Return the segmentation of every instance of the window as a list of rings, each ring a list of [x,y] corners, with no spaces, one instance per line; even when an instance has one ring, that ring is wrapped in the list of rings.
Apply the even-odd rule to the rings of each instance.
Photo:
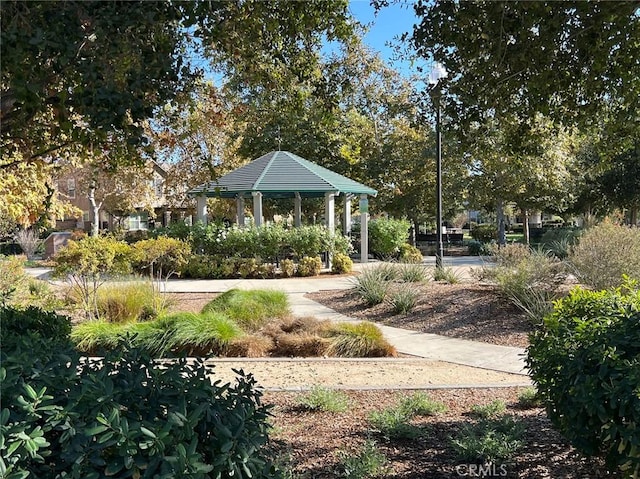
[[[163,196],[164,182],[162,178],[158,176],[157,175],[154,179],[154,189],[155,195],[157,198],[161,198]]]
[[[75,180],[74,178],[70,178],[68,179],[67,180],[67,194],[69,198],[74,199],[76,196],[76,189]]]
[[[128,230],[132,231],[137,230],[148,230],[148,213],[144,212],[140,213],[135,213],[130,215],[127,219],[126,225],[128,226]]]

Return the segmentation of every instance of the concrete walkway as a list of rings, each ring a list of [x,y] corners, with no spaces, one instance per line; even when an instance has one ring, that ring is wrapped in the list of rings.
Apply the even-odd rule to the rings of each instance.
[[[379,325],[388,341],[401,353],[427,359],[440,361],[503,372],[526,375],[524,360],[524,348],[507,347],[390,327]],[[189,280],[175,279],[167,282],[165,291],[177,293],[223,292],[233,288],[244,289],[271,289],[286,292],[289,298],[294,316],[308,316],[335,321],[357,321],[305,297],[306,293],[327,290],[339,290],[353,288],[355,277],[347,275],[322,277],[254,280],[244,279],[204,280]],[[482,259],[475,257],[452,257],[445,259],[445,267],[451,267],[463,278],[469,277],[470,268],[482,266]],[[48,273],[46,269],[39,270],[31,269],[30,274],[46,280]],[[371,262],[366,264],[354,263],[354,270],[358,272],[365,268],[374,267],[378,262]],[[431,266],[435,264],[433,258],[427,257],[424,265]]]
[[[426,333],[379,325],[386,339],[401,353],[422,358],[509,373],[526,375],[523,348],[501,346]],[[232,288],[245,289],[271,289],[286,292],[289,298],[293,315],[302,317],[308,316],[335,321],[359,321],[343,315],[306,297],[306,293],[327,290],[339,290],[353,288],[355,277],[342,275],[326,277],[250,280],[235,279],[231,280],[174,280],[167,282],[167,292],[223,292]],[[444,266],[451,267],[463,277],[468,277],[470,268],[482,266],[481,259],[474,257],[447,258]],[[355,264],[353,268],[357,271],[377,265],[373,262],[365,264]]]

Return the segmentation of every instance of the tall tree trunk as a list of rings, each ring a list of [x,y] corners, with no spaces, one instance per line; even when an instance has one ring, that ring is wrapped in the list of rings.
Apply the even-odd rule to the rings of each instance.
[[[630,222],[632,227],[637,227],[638,225],[638,207],[632,207],[630,210]]]
[[[497,200],[497,207],[496,211],[497,215],[498,239],[498,245],[501,247],[506,245],[506,233],[504,213],[504,203],[502,199]]]
[[[95,182],[92,182],[87,195],[89,202],[91,206],[92,210],[91,221],[92,219],[90,235],[93,236],[99,236],[99,215],[102,202],[98,203],[96,202],[95,195],[96,187]]]

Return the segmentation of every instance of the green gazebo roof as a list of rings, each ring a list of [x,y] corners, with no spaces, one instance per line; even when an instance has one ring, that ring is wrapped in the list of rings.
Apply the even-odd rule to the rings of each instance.
[[[289,152],[285,151],[273,151],[223,176],[216,181],[212,181],[195,187],[188,192],[189,197],[199,196],[231,198],[254,192],[261,192],[266,198],[283,198],[294,197],[295,193],[299,193],[301,197],[322,197],[327,192],[376,195],[376,190],[350,179]]]

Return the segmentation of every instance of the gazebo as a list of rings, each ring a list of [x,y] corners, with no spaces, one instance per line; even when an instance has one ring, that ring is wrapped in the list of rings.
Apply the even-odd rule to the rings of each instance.
[[[351,224],[351,200],[355,197],[359,197],[359,207],[361,215],[361,261],[366,263],[368,255],[368,195],[375,196],[377,191],[287,151],[272,151],[214,181],[197,186],[188,192],[188,196],[197,198],[197,219],[206,223],[207,217],[206,198],[211,197],[232,198],[236,199],[237,223],[240,227],[244,226],[245,199],[252,198],[254,222],[257,227],[263,225],[262,198],[294,198],[294,226],[301,226],[301,204],[303,198],[325,197],[325,225],[330,231],[335,231],[335,197],[342,195],[344,199],[344,216],[343,220],[344,234],[349,236]]]

